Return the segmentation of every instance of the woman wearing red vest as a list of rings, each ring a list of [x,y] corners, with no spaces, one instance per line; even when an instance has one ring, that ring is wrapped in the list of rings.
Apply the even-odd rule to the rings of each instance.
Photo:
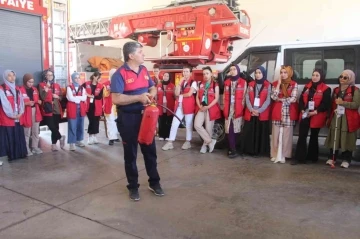
[[[25,138],[26,140],[27,152],[28,152],[27,156],[30,156],[34,154],[40,154],[44,152],[38,147],[39,143],[39,125],[42,119],[42,117],[40,109],[41,101],[39,97],[39,93],[37,89],[33,86],[34,82],[33,76],[30,74],[25,74],[23,77],[23,86],[19,88],[24,100],[25,108],[24,114],[22,116],[23,118]],[[32,143],[32,150],[30,149],[29,144],[30,136]]]
[[[345,69],[339,77],[340,87],[336,87],[333,92],[332,101],[332,108],[330,118],[330,129],[325,142],[325,146],[330,149],[329,160],[325,163],[331,165],[332,163],[332,159],[334,143],[335,140],[335,161],[340,148],[342,152],[342,162],[341,167],[346,168],[350,166],[353,151],[356,150],[357,130],[359,129],[360,119],[358,111],[360,104],[360,96],[359,89],[355,85],[355,75],[353,71]],[[335,129],[337,128],[336,139],[335,136]],[[336,120],[337,122],[337,127],[336,126]]]
[[[271,152],[271,161],[276,162],[285,163],[287,157],[289,160],[292,156],[292,150],[293,128],[295,124],[299,117],[298,108],[297,98],[298,90],[298,86],[296,82],[292,80],[293,70],[291,66],[282,66],[280,72],[280,80],[273,82],[273,86],[272,90],[271,97],[274,101],[272,105],[272,129]],[[279,133],[283,130],[281,141],[282,139],[282,148],[281,157],[277,161],[278,147],[281,134]]]
[[[24,112],[24,102],[21,94],[19,90],[15,84],[16,76],[14,72],[15,71],[7,70],[3,73],[3,79],[4,83],[0,87],[0,121],[1,127],[0,144],[1,149],[0,152],[1,156],[8,156],[9,161],[21,158],[25,158],[27,155],[27,151],[24,132],[23,125],[23,119],[22,115]],[[2,161],[0,164],[2,165]]]
[[[197,82],[192,79],[191,74],[192,70],[190,66],[183,66],[183,77],[180,81],[178,86],[176,86],[175,91],[175,95],[177,98],[175,102],[175,106],[174,108],[177,116],[181,119],[185,118],[186,126],[186,140],[182,147],[183,151],[191,148],[191,144],[190,142],[192,138],[193,125],[193,121],[195,110],[195,106],[196,104],[194,94],[197,90]],[[173,149],[173,141],[175,140],[178,129],[180,123],[178,119],[172,121],[169,138],[168,142],[161,148],[165,151],[168,150]]]
[[[42,103],[41,112],[45,123],[49,128],[51,132],[51,137],[52,145],[51,147],[52,151],[59,151],[56,145],[58,140],[60,141],[60,146],[62,150],[65,145],[65,136],[60,134],[59,129],[59,125],[63,114],[62,109],[60,102],[62,96],[61,89],[59,84],[55,83],[55,77],[53,72],[49,69],[43,72],[43,82],[39,83],[39,92]]]
[[[197,93],[196,103],[197,105],[197,113],[195,119],[194,127],[204,141],[204,142],[201,148],[200,153],[206,153],[208,149],[210,153],[213,151],[216,143],[216,139],[212,139],[213,125],[214,127],[215,120],[221,118],[221,111],[220,107],[218,103],[219,97],[219,87],[217,83],[212,80],[212,69],[209,67],[204,67],[203,72],[204,80],[200,83],[198,92]],[[202,126],[205,122],[205,128]]]
[[[328,112],[331,106],[331,89],[324,83],[325,79],[325,75],[321,69],[315,69],[312,74],[312,80],[304,88],[299,99],[300,122],[299,129],[299,136],[295,154],[295,158],[291,162],[292,166],[301,163],[306,163],[306,161],[310,161],[314,163],[318,161],[319,148],[318,143],[318,135],[321,128],[325,126]],[[307,139],[309,128],[311,132],[309,144],[307,148]]]
[[[70,144],[70,150],[73,151],[75,150],[75,145],[81,147],[85,146],[83,142],[84,134],[84,118],[86,114],[86,100],[87,98],[85,90],[82,86],[79,85],[80,79],[80,75],[75,71],[71,76],[72,82],[67,88],[66,92],[66,96],[68,100],[67,105],[68,132],[68,144]]]
[[[100,117],[103,113],[103,85],[99,82],[101,78],[101,72],[94,72],[90,78],[90,81],[85,82],[82,86],[86,89],[87,97],[87,115],[89,120],[88,131],[89,136],[88,141],[89,145],[98,143],[96,136],[99,132],[99,127]]]
[[[104,106],[104,115],[106,119],[107,129],[107,133],[109,140],[109,145],[114,145],[114,142],[120,142],[120,138],[118,130],[116,123],[117,112],[116,105],[113,104],[111,94],[111,79],[112,75],[116,72],[116,69],[111,69],[109,72],[109,80],[104,82],[103,84],[104,88],[103,90]]]
[[[175,86],[174,84],[170,82],[170,78],[169,73],[164,73],[163,78],[163,80],[158,83],[157,90],[157,100],[158,104],[163,105],[172,110],[174,109],[175,101],[175,96],[174,94]],[[170,136],[170,131],[173,118],[173,114],[160,106],[158,106],[159,110],[159,130],[158,132],[159,136],[159,140],[168,140],[169,134]]]
[[[245,99],[245,95],[247,84],[245,80],[240,77],[240,68],[236,65],[232,65],[230,68],[230,77],[224,81],[224,92],[223,97],[224,107],[223,111],[225,119],[225,131],[228,135],[229,146],[228,157],[233,158],[237,156],[236,145],[236,134],[241,132],[243,115],[244,111]]]
[[[267,73],[264,67],[260,66],[255,70],[255,81],[251,81],[248,85],[248,88],[246,96],[246,106],[244,114],[244,126],[242,135],[241,146],[241,152],[253,156],[264,155],[269,156],[270,152],[270,122],[269,124],[270,117],[271,89],[271,85],[266,79]]]

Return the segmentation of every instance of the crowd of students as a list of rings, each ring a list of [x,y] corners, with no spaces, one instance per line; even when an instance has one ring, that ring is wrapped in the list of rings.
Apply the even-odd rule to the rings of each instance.
[[[271,161],[275,163],[285,163],[287,158],[293,165],[310,162],[317,163],[319,155],[319,149],[318,136],[321,128],[326,126],[330,128],[325,144],[329,151],[327,164],[332,165],[336,160],[340,149],[342,156],[341,168],[349,168],[353,152],[356,148],[357,131],[360,127],[360,120],[358,110],[360,105],[359,90],[355,85],[355,73],[350,70],[343,71],[339,77],[339,86],[331,93],[331,88],[325,84],[325,73],[320,69],[314,69],[311,80],[299,95],[297,82],[293,80],[293,69],[289,66],[282,66],[280,72],[280,78],[271,83],[266,79],[267,73],[264,67],[260,66],[255,70],[255,78],[252,82],[242,78],[238,65],[231,65],[229,74],[224,82],[223,105],[223,110],[220,109],[219,100],[219,87],[212,75],[212,71],[210,67],[203,68],[203,82],[195,82],[191,75],[192,68],[186,65],[183,69],[183,77],[177,86],[169,83],[168,74],[164,74],[164,79],[158,83],[158,102],[174,109],[175,114],[181,119],[185,119],[186,129],[186,140],[182,146],[184,150],[191,148],[193,126],[203,140],[203,144],[200,150],[201,153],[212,152],[217,141],[212,137],[214,122],[221,117],[225,117],[225,131],[228,141],[228,157],[232,158],[237,157],[238,153],[253,156],[270,156]],[[174,142],[181,121],[172,117],[171,113],[160,108],[161,114],[159,125],[159,140],[168,140],[162,148],[164,151],[174,149]],[[293,129],[299,123],[299,135],[294,158],[292,151],[293,147]],[[309,129],[311,133],[309,145],[307,147],[307,138]],[[239,136],[240,144],[236,143]]]
[[[51,132],[51,151],[58,151],[57,143],[60,142],[60,148],[64,150],[66,137],[59,132],[59,125],[63,117],[68,117],[68,143],[71,151],[76,150],[76,146],[80,147],[84,147],[84,118],[86,114],[89,120],[88,131],[88,145],[99,143],[96,136],[99,132],[99,125],[100,117],[105,114],[107,122],[107,127],[110,145],[120,141],[115,121],[116,113],[113,109],[109,87],[109,83],[100,84],[101,73],[95,71],[88,81],[80,85],[80,76],[76,72],[71,75],[72,82],[66,87],[66,95],[64,95],[59,85],[54,80],[54,73],[50,70],[45,70],[42,75],[43,79],[36,88],[34,85],[34,77],[30,74],[23,75],[23,84],[20,86],[15,86],[16,74],[13,70],[6,70],[3,74],[3,83],[0,88],[0,157],[7,156],[9,161],[33,155],[44,153],[39,147],[39,138],[40,122],[43,121],[48,127]],[[110,74],[114,73],[116,69],[112,69]],[[64,109],[66,109],[66,116],[64,114]]]
[[[339,86],[332,91],[326,84],[324,71],[315,68],[310,82],[306,85],[298,98],[298,85],[293,79],[293,69],[289,66],[281,66],[280,78],[271,83],[266,79],[267,71],[260,65],[255,71],[255,78],[252,82],[243,79],[238,65],[232,65],[229,73],[224,82],[223,110],[219,107],[220,91],[218,83],[215,81],[210,67],[203,68],[203,81],[197,83],[192,77],[192,68],[188,66],[183,67],[183,76],[176,86],[171,82],[169,73],[164,73],[161,80],[158,67],[154,67],[155,77],[152,79],[157,87],[157,102],[171,110],[181,119],[185,119],[186,137],[182,149],[186,150],[191,148],[193,126],[204,142],[199,153],[213,152],[217,140],[212,137],[215,120],[225,117],[225,131],[228,141],[228,157],[235,158],[239,153],[254,156],[270,156],[271,161],[283,163],[291,159],[291,165],[318,161],[319,148],[318,137],[320,129],[327,125],[330,129],[325,144],[329,151],[329,159],[326,164],[332,164],[333,155],[336,161],[340,149],[342,154],[342,167],[349,168],[352,154],[356,147],[357,131],[360,126],[360,120],[358,110],[360,103],[359,89],[355,85],[355,73],[346,69],[339,77]],[[16,75],[14,71],[8,70],[3,73],[3,83],[0,88],[0,157],[7,156],[10,161],[15,159],[43,153],[39,146],[39,123],[43,120],[51,131],[52,151],[58,151],[57,141],[63,150],[66,137],[59,132],[59,127],[63,114],[64,103],[62,90],[54,80],[54,73],[50,70],[43,71],[43,80],[38,87],[34,87],[34,77],[30,74],[23,75],[23,86],[15,86]],[[116,105],[112,104],[110,82],[100,83],[101,73],[95,72],[86,83],[80,85],[80,76],[76,72],[71,75],[72,83],[66,87],[66,108],[68,123],[68,143],[71,150],[76,150],[76,146],[84,148],[84,116],[88,117],[88,144],[98,144],[98,138],[100,117],[104,114],[106,118],[110,145],[120,141],[116,124]],[[159,106],[160,111],[158,129],[159,140],[168,141],[161,147],[164,151],[173,149],[180,122],[171,111]],[[292,157],[293,129],[299,123],[299,136],[294,157]],[[308,147],[307,138],[309,129],[311,133]],[[111,69],[110,78],[116,70]],[[236,138],[241,137],[238,145]]]

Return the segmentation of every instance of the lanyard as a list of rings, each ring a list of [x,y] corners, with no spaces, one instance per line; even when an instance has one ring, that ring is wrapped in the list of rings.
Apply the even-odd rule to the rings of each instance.
[[[74,85],[74,90],[76,94],[75,93],[76,97],[81,89],[81,93],[82,91],[82,86],[79,85],[78,89],[77,91],[75,86]]]
[[[257,88],[258,90],[257,83],[255,86],[255,97],[258,98],[259,98],[259,96],[262,91],[264,87],[264,83],[263,83],[257,95],[256,92]]]

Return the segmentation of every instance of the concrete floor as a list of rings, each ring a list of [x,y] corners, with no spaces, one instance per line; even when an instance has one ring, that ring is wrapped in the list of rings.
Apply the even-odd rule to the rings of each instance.
[[[41,132],[41,143],[45,153],[39,156],[35,156],[5,164],[0,169],[0,239],[20,239],[95,238],[117,239],[138,238],[268,238],[317,238],[360,238],[359,220],[360,216],[360,166],[353,166],[346,170],[339,167],[332,169],[324,165],[324,160],[316,165],[300,165],[296,166],[273,164],[266,158],[243,158],[229,159],[224,156],[224,151],[216,150],[211,154],[200,155],[199,151],[200,143],[197,136],[194,149],[187,151],[180,150],[182,142],[175,142],[175,150],[165,152],[161,150],[162,142],[158,142],[158,166],[166,196],[161,198],[155,197],[147,188],[147,178],[141,153],[138,162],[140,173],[140,202],[132,202],[128,199],[127,184],[122,160],[123,150],[119,143],[114,146],[108,146],[105,137],[101,137],[102,144],[86,147],[73,152],[66,150],[52,153],[49,146],[50,132]],[[182,132],[179,138],[184,139]]]

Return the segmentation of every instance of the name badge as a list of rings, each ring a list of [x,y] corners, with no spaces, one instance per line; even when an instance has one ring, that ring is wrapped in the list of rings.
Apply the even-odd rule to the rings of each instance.
[[[260,98],[256,97],[254,101],[254,105],[255,107],[259,107],[260,105]]]
[[[94,102],[94,98],[90,98],[90,103],[93,103]]]
[[[203,95],[202,98],[201,102],[204,102],[205,100],[205,95]]]
[[[167,102],[166,96],[164,94],[163,99],[163,103],[166,104]]]
[[[231,103],[233,104],[235,101],[235,95],[231,95]]]
[[[309,101],[308,106],[309,110],[311,110],[311,111],[315,109],[315,102],[313,101]]]
[[[337,114],[340,115],[344,115],[345,113],[345,107],[340,105],[338,105],[337,108]]]
[[[180,103],[182,103],[183,99],[183,95],[180,95],[178,101]]]

